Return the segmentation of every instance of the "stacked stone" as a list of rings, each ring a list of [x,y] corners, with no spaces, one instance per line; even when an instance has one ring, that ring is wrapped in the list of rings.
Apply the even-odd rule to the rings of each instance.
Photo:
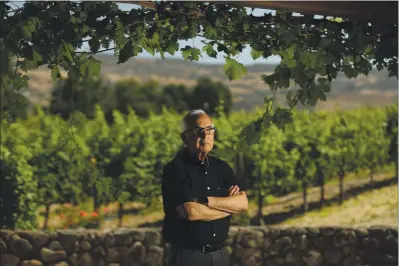
[[[355,229],[331,227],[319,228],[258,228],[250,227],[252,228],[234,228],[229,237],[227,251],[231,254],[232,266],[277,266],[281,265],[288,266],[320,266],[329,265],[352,266],[367,266],[397,265],[398,261],[398,233],[397,229],[387,228],[361,228]]]
[[[314,228],[288,228],[243,227],[231,229],[227,243],[226,251],[231,255],[231,266],[327,266],[331,265],[350,266],[392,266],[398,264],[398,230],[391,228],[340,228],[336,227]],[[165,265],[170,253],[167,247],[162,244],[160,229],[120,228],[115,230],[102,231],[88,230],[65,230],[48,233],[37,231],[18,231],[0,230],[0,266],[158,266]]]
[[[52,233],[21,231],[16,232],[5,230],[0,230],[0,266],[111,266],[130,265],[134,266],[155,265],[162,265],[164,248],[161,245],[161,235],[159,230],[153,230],[120,228],[112,231],[97,232],[93,230],[65,230]]]

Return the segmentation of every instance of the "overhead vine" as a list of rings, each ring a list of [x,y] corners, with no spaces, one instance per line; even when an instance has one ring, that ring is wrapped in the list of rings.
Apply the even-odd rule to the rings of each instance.
[[[314,106],[319,100],[325,101],[330,90],[330,83],[341,71],[349,78],[355,78],[360,74],[367,75],[375,66],[378,70],[387,69],[389,76],[398,76],[397,61],[398,57],[397,36],[397,25],[381,25],[342,19],[338,20],[325,18],[317,19],[312,15],[295,16],[291,13],[278,11],[275,15],[269,14],[255,16],[240,5],[205,2],[156,2],[155,9],[142,8],[123,11],[113,2],[42,2],[31,1],[16,9],[10,2],[0,2],[1,36],[0,40],[1,58],[1,78],[2,90],[9,88],[18,89],[27,85],[28,79],[24,73],[42,66],[46,66],[51,69],[51,75],[54,80],[62,78],[60,69],[66,70],[69,76],[75,79],[92,77],[100,74],[101,63],[93,55],[108,50],[113,50],[121,64],[145,51],[153,55],[160,53],[162,58],[166,52],[172,55],[181,50],[184,59],[197,61],[205,54],[213,58],[222,53],[226,60],[224,70],[229,80],[237,80],[246,75],[246,68],[234,58],[247,46],[252,48],[251,54],[254,59],[276,55],[282,59],[273,74],[261,76],[273,92],[289,87],[293,82],[300,88],[294,92],[287,93],[287,103],[291,108],[297,103]],[[191,46],[179,47],[179,41],[191,39],[198,36],[203,37],[205,46],[202,50]],[[6,70],[15,63],[22,72],[11,79]],[[289,119],[288,110],[282,109],[273,114]],[[76,52],[86,42],[91,51],[83,52]],[[269,118],[268,122],[276,120],[275,116]]]

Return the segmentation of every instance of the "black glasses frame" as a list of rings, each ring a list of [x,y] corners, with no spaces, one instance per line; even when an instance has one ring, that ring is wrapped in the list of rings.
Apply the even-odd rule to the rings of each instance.
[[[207,136],[208,135],[212,135],[215,134],[216,130],[216,127],[212,126],[205,127],[203,128],[204,127],[195,126],[194,128],[190,129],[187,130],[183,132],[183,134],[187,133],[191,131],[192,131],[198,136],[204,132],[206,131],[204,130],[208,130]],[[213,133],[211,134],[211,133],[213,129]]]

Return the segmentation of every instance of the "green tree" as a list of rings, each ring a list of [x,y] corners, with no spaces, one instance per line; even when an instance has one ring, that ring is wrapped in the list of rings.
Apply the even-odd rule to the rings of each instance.
[[[37,183],[35,179],[32,165],[29,162],[33,155],[31,150],[26,147],[26,143],[24,139],[29,133],[20,122],[12,124],[3,119],[0,125],[0,131],[1,135],[0,142],[0,167],[1,171],[0,178],[0,228],[4,229],[18,229],[27,230],[37,228],[37,209],[38,205],[37,192]]]
[[[168,108],[174,109],[175,110],[179,113],[181,113],[188,110],[189,108],[190,99],[192,95],[190,90],[189,89],[189,88],[182,84],[169,84],[163,87],[163,96],[161,100],[161,104]]]
[[[217,115],[217,109],[220,103],[223,102],[223,112],[228,115],[230,113],[232,106],[232,95],[229,87],[221,82],[212,81],[212,80],[206,77],[202,77],[197,80],[197,83],[193,90],[191,98],[189,104],[190,109],[202,109],[206,112],[212,115]]]
[[[122,11],[114,2],[46,2],[26,1],[22,8],[16,8],[9,2],[0,2],[1,19],[0,28],[3,37],[0,41],[1,55],[7,55],[7,59],[17,58],[20,69],[25,72],[43,66],[48,67],[54,80],[60,79],[60,68],[65,69],[70,77],[99,77],[101,62],[92,55],[105,51],[113,50],[118,58],[118,63],[122,63],[144,52],[154,55],[159,52],[163,58],[166,52],[173,55],[177,50],[181,52],[185,60],[198,61],[203,54],[215,58],[222,53],[225,57],[224,71],[229,80],[239,80],[247,74],[245,66],[236,60],[246,47],[251,47],[252,59],[280,56],[282,60],[273,73],[261,76],[273,91],[288,88],[291,81],[298,85],[299,89],[292,93],[288,92],[288,103],[291,109],[299,102],[305,105],[313,106],[320,100],[325,101],[330,90],[330,82],[337,78],[337,74],[342,72],[349,78],[354,78],[361,74],[367,75],[374,66],[379,70],[386,68],[390,76],[398,76],[397,23],[381,25],[370,17],[370,21],[359,21],[351,19],[339,19],[316,18],[312,15],[297,16],[292,13],[278,10],[274,14],[266,13],[262,16],[253,16],[242,4],[206,2],[180,2],[156,1],[152,8],[145,8]],[[0,76],[0,84],[5,87],[14,84],[16,89],[26,86],[28,79],[24,73],[18,73],[18,78],[12,79],[2,70]],[[188,45],[180,48],[179,41],[202,36],[205,46],[201,49]],[[280,125],[289,121],[272,119],[271,114],[265,113],[264,123],[260,123],[259,130],[277,121]],[[91,50],[86,52],[77,51],[86,41]],[[0,59],[1,70],[3,69],[5,59]],[[257,134],[252,137],[261,137]]]
[[[51,113],[58,114],[65,119],[69,119],[74,112],[78,111],[84,114],[89,119],[93,119],[95,115],[95,106],[99,105],[105,113],[107,121],[112,122],[112,111],[116,106],[115,91],[112,86],[101,79],[82,79],[76,82],[73,78],[69,78],[64,81],[58,82],[53,89],[49,108]]]
[[[115,84],[115,88],[117,105],[117,109],[121,111],[124,115],[129,113],[129,108],[132,108],[139,117],[148,117],[152,111],[157,114],[161,113],[161,108],[160,103],[162,98],[161,89],[160,85],[154,80],[150,80],[144,83],[139,83],[133,79],[129,79],[120,81]]]

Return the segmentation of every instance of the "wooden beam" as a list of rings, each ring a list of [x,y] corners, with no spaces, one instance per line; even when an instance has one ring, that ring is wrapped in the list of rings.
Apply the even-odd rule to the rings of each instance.
[[[398,1],[234,1],[230,2],[218,1],[208,1],[223,4],[237,4],[254,8],[278,10],[282,10],[304,14],[311,14],[346,18],[369,22],[373,22],[385,24],[398,24]],[[155,8],[155,3],[150,1],[130,1],[118,0],[117,3],[126,3],[139,5],[153,9]]]
[[[234,3],[241,4],[248,7],[277,10],[283,10],[305,14],[313,14],[318,15],[339,17],[366,21],[393,24],[398,24],[398,1],[239,1]]]

